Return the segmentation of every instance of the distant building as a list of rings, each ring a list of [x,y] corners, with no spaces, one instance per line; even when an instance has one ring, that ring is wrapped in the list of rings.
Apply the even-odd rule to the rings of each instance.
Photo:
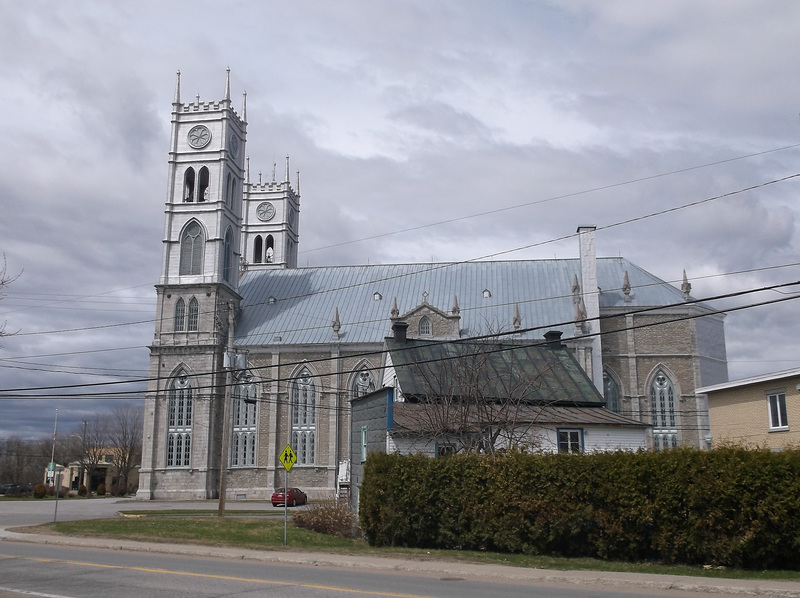
[[[707,396],[710,424],[710,436],[714,445],[729,443],[778,450],[792,446],[800,447],[800,368],[703,387],[696,389],[697,394]]]
[[[455,340],[502,332],[512,342],[536,341],[548,330],[560,331],[567,346],[613,412],[648,424],[647,445],[658,448],[682,445],[703,446],[707,432],[706,412],[694,388],[727,380],[723,317],[692,299],[686,278],[678,289],[621,257],[596,258],[594,226],[578,228],[578,258],[566,259],[297,268],[300,221],[300,183],[291,184],[288,158],[283,176],[251,177],[245,154],[247,122],[245,100],[239,113],[233,107],[228,78],[221,100],[182,102],[179,77],[173,105],[161,278],[156,286],[157,310],[145,412],[143,453],[138,499],[202,499],[219,497],[221,467],[226,469],[225,497],[264,498],[284,482],[278,456],[289,443],[298,457],[289,481],[315,497],[334,493],[346,474],[350,447],[350,400],[383,387],[383,343],[394,321],[408,322],[410,339]]]

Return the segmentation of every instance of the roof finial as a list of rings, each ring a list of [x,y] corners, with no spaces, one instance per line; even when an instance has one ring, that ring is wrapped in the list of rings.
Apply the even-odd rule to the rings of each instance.
[[[246,168],[245,172],[246,182],[250,183],[250,160],[249,156],[246,156]]]
[[[518,303],[515,303],[514,308],[513,320],[512,322],[515,330],[518,330],[521,326],[521,317],[519,311]]]
[[[623,284],[622,289],[624,296],[624,302],[631,302],[631,286],[629,280],[629,275],[627,269],[624,273]]]
[[[299,195],[300,193],[300,172],[299,168],[296,172],[297,179],[296,188],[296,194]]]
[[[246,104],[247,94],[245,90],[243,93],[242,114],[242,121],[246,122]]]
[[[225,100],[230,100],[230,67],[226,67],[226,81],[224,97]]]
[[[334,337],[338,339],[339,337],[339,332],[341,328],[340,318],[339,316],[338,305],[335,309],[334,318],[332,322],[332,326],[333,332]]]
[[[179,69],[177,72],[177,76],[176,85],[173,103],[175,104],[179,104],[180,102],[180,79],[181,73]]]
[[[393,298],[393,303],[390,314],[392,318],[396,318],[399,317],[399,309],[398,309],[396,297]]]
[[[287,155],[286,158],[286,162],[285,179],[284,179],[287,184],[289,183],[290,179],[289,155]]]
[[[683,271],[683,278],[681,288],[681,292],[682,290],[684,296],[684,300],[689,300],[692,287],[688,280],[685,269]]]
[[[457,295],[454,295],[454,300],[451,312],[454,315],[460,315],[460,307],[459,307]]]

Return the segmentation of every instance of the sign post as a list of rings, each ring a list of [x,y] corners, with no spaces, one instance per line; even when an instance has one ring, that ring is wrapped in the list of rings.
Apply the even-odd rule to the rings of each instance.
[[[288,546],[288,495],[289,491],[288,484],[288,473],[297,461],[297,456],[289,444],[288,444],[281,453],[280,460],[285,469],[284,482],[284,546]]]

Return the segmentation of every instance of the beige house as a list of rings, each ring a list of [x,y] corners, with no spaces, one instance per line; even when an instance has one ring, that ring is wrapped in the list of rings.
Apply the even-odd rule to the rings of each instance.
[[[800,368],[709,386],[697,388],[695,393],[707,395],[710,423],[711,436],[714,446],[728,442],[744,445],[762,447],[778,450],[791,446],[800,446]]]

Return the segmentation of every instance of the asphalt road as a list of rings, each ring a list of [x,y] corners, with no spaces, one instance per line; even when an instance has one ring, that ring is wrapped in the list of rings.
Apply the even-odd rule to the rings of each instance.
[[[514,596],[568,598],[627,596],[683,596],[734,595],[800,597],[800,583],[705,579],[688,577],[531,569],[407,559],[296,552],[288,550],[259,551],[206,546],[177,545],[16,533],[6,528],[51,522],[55,514],[54,501],[0,501],[0,594],[0,598],[30,596],[66,598],[100,595],[112,598],[118,596],[169,596],[173,598],[215,596],[347,597],[461,598],[510,597]],[[109,498],[77,501],[59,501],[58,521],[111,517],[121,510],[188,508],[216,509],[216,502],[164,502]],[[227,502],[227,510],[274,508],[268,503]]]

